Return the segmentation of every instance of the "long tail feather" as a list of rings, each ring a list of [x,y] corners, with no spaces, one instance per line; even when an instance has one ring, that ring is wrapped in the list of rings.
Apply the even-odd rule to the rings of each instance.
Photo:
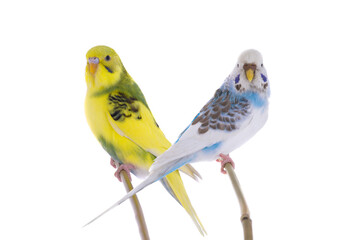
[[[174,171],[166,176],[165,178],[171,188],[179,201],[186,211],[189,214],[199,231],[202,235],[206,234],[206,232],[192,205],[190,201],[186,191],[183,184],[182,180],[178,171]]]
[[[167,178],[162,178],[164,179],[159,180],[162,184],[163,186],[177,202],[181,205],[181,204],[175,194],[173,190],[166,179]]]
[[[129,192],[121,199],[114,204],[99,215],[89,222],[82,227],[84,227],[90,224],[102,216],[128,199],[141,190],[147,186],[153,183],[159,179],[157,176],[153,175],[149,175],[146,179],[133,189]]]

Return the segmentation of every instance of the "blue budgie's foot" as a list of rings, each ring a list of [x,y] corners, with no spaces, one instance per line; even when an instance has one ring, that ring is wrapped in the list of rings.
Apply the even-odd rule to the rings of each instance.
[[[222,158],[216,160],[216,161],[221,163],[221,173],[226,174],[227,174],[226,170],[224,169],[226,164],[229,163],[231,164],[233,168],[235,168],[235,164],[234,162],[229,155],[230,154],[224,155],[226,154],[222,154],[218,155]]]
[[[130,173],[131,170],[136,168],[135,167],[135,166],[131,164],[119,164],[119,162],[111,158],[110,164],[115,168],[117,168],[116,173],[115,171],[114,175],[121,183],[122,181],[121,177],[120,175],[121,171],[125,171],[127,174],[130,180],[132,180]]]

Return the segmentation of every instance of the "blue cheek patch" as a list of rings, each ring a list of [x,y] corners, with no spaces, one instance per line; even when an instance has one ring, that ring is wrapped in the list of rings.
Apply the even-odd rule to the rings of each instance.
[[[109,68],[105,66],[104,66],[109,73],[113,73],[113,71]]]
[[[264,82],[267,82],[267,77],[262,74],[261,75],[261,76]]]
[[[238,83],[240,79],[240,75],[237,75],[235,79],[235,84],[237,84]]]

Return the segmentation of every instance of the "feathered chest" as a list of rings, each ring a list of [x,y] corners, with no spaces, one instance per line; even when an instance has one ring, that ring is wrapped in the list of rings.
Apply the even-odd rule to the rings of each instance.
[[[112,128],[109,123],[108,120],[108,116],[109,114],[107,101],[108,103],[108,96],[104,95],[95,97],[91,94],[87,94],[87,96],[85,102],[85,111],[87,120],[90,127],[96,137],[103,136],[107,133],[109,133],[108,134],[112,132]]]

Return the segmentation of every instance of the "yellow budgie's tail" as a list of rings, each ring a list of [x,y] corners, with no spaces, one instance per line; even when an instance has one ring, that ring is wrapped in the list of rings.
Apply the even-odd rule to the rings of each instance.
[[[184,208],[190,216],[195,224],[202,235],[206,234],[206,232],[192,205],[189,199],[183,184],[183,182],[178,171],[174,171],[166,176],[164,179],[172,190],[174,194],[180,203]]]

